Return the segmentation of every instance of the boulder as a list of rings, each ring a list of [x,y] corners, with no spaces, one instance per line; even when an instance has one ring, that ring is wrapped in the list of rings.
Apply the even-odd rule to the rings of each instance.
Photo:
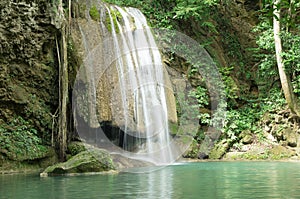
[[[89,149],[91,150],[84,151],[79,153],[71,158],[66,162],[56,164],[45,169],[43,173],[41,173],[41,176],[56,175],[74,173],[98,172],[113,170],[115,169],[115,165],[114,165],[111,157],[107,151],[102,149]]]
[[[284,159],[289,158],[296,155],[296,152],[290,149],[280,145],[274,145],[273,147],[272,145],[272,149],[271,147],[268,152],[269,156],[269,159]]]
[[[209,159],[221,159],[225,153],[226,153],[229,148],[229,145],[227,141],[225,140],[222,141],[216,144],[212,150],[211,151],[209,155]]]
[[[198,157],[198,159],[207,159],[210,157],[204,152],[199,152]]]
[[[81,152],[86,151],[88,147],[85,143],[76,141],[77,142],[72,142],[68,144],[67,148],[67,152],[73,156],[74,156],[80,153]]]
[[[289,127],[283,130],[283,134],[284,140],[288,141],[287,142],[287,145],[292,147],[296,147],[297,145],[297,136],[296,132],[292,132],[294,131]]]
[[[244,144],[251,144],[252,143],[254,139],[253,136],[248,134],[249,135],[244,135],[246,136],[242,138],[241,142]]]
[[[136,167],[145,167],[154,166],[154,164],[146,161],[135,159],[130,158],[123,156],[119,154],[113,154],[111,155],[115,166],[117,170],[118,170]]]
[[[244,132],[243,130],[239,136],[240,139],[241,137],[241,142],[244,144],[251,144],[254,140],[253,134],[252,134],[250,130],[245,130]]]

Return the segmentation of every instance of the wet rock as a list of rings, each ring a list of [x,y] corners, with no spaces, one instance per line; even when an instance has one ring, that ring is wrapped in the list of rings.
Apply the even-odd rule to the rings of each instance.
[[[229,148],[229,144],[228,144],[227,140],[224,140],[216,144],[210,153],[209,156],[210,159],[221,159],[222,157],[226,152]]]
[[[297,137],[296,132],[292,132],[294,131],[289,127],[283,130],[283,136],[285,141],[286,139],[288,146],[295,147],[297,146]]]
[[[243,136],[243,139],[240,141],[244,144],[251,144],[252,143],[254,139],[252,135],[247,134],[247,136],[246,134],[244,138]]]
[[[73,156],[77,155],[79,153],[87,150],[85,144],[82,142],[73,142],[69,143],[67,148],[67,152]]]
[[[113,154],[111,155],[115,166],[118,170],[126,168],[139,167],[155,166],[154,165],[154,164],[149,162],[135,159],[128,158],[123,156],[119,154]]]
[[[91,150],[81,152],[71,158],[66,162],[56,164],[45,169],[41,176],[51,175],[55,175],[73,173],[99,172],[113,170],[115,169],[115,166],[113,162],[111,157],[108,152],[102,149],[89,149]]]
[[[272,159],[278,159],[289,158],[297,154],[296,153],[296,152],[285,147],[280,145],[275,145],[269,150],[268,154],[269,152],[269,157]]]
[[[202,152],[201,151],[198,155],[198,159],[208,159],[209,157],[206,153]]]
[[[243,131],[240,133],[239,138],[240,138],[242,143],[245,144],[251,144],[254,140],[253,134],[252,134],[250,130],[247,130]]]

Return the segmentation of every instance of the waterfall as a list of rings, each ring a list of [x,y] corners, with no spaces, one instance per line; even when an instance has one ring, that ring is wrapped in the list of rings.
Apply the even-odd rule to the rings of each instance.
[[[129,158],[144,160],[157,164],[167,164],[176,160],[182,153],[170,133],[169,127],[170,123],[177,125],[176,103],[170,79],[162,61],[161,55],[153,34],[144,15],[137,8],[123,8],[111,5],[99,4],[98,8],[101,18],[100,22],[91,19],[88,10],[85,18],[79,18],[77,22],[79,28],[72,31],[74,41],[78,43],[78,53],[83,57],[82,64],[77,74],[72,97],[76,130],[81,138],[88,143],[97,147],[104,148],[113,153],[120,154]]]
[[[127,134],[138,140],[142,139],[146,140],[137,150],[136,155],[156,163],[168,163],[173,160],[170,139],[168,123],[168,115],[166,95],[164,79],[164,70],[160,53],[155,43],[154,37],[150,30],[145,17],[138,9],[132,8],[121,8],[117,6],[111,6],[107,8],[113,41],[113,50],[117,58],[115,62],[119,79],[120,94],[122,103],[122,114],[124,119],[123,126],[124,135],[123,147],[126,151],[130,146],[131,142],[127,138]],[[133,115],[130,114],[130,101],[133,101]],[[133,128],[129,121],[132,116],[134,121]]]

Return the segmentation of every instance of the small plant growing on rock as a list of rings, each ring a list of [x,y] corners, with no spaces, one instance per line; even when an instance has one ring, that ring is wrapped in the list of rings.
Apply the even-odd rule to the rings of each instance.
[[[91,17],[94,21],[99,21],[100,19],[100,15],[98,11],[96,6],[92,6],[89,11],[89,13]]]

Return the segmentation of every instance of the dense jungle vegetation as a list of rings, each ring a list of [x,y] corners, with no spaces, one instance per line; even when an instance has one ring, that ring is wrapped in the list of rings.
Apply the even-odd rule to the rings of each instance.
[[[298,139],[300,132],[300,2],[293,0],[201,0],[105,0],[105,2],[122,6],[130,6],[138,8],[145,14],[151,27],[179,31],[191,37],[204,47],[215,61],[225,86],[224,90],[226,110],[222,116],[224,124],[219,139],[213,140],[216,145],[211,147],[212,152],[203,156],[215,159],[222,158],[228,150],[237,151],[244,151],[248,149],[245,145],[262,144],[272,142],[284,147],[299,147]],[[68,21],[73,17],[70,10],[72,1],[59,1],[35,1],[33,11],[24,5],[17,11],[32,14],[24,15],[25,20],[31,21],[31,15],[39,16],[35,25],[29,24],[15,28],[20,21],[6,22],[15,16],[23,14],[10,12],[4,3],[0,3],[2,10],[0,33],[0,61],[1,65],[0,78],[0,163],[7,161],[31,161],[39,158],[43,158],[49,154],[48,148],[55,147],[59,153],[62,160],[67,159],[64,154],[67,149],[66,143],[72,141],[74,135],[71,116],[71,100],[68,96],[72,90],[72,83],[75,71],[74,65],[78,60],[71,57],[76,50],[64,35],[68,30]],[[189,152],[184,156],[195,158],[202,158],[201,147],[205,138],[205,130],[212,122],[209,109],[211,103],[206,85],[196,85],[191,95],[199,102],[199,111],[198,116],[201,126]],[[30,38],[36,35],[29,33],[26,37],[26,26],[31,27],[36,33],[39,39],[34,42],[32,50],[25,55],[24,50],[26,46],[20,47],[20,43],[30,43]],[[282,152],[281,147],[279,153],[273,156],[269,150],[257,159],[278,159],[292,156]],[[59,79],[62,74],[58,72],[58,66],[69,63],[65,68],[64,73],[70,75],[66,82]],[[55,21],[50,22],[51,17],[58,21],[64,18],[65,24],[60,28]],[[17,37],[14,44],[5,41],[13,41],[13,34],[25,34],[25,38]],[[97,10],[90,9],[91,17],[99,18]],[[254,159],[258,158],[248,154],[238,158]],[[190,66],[189,78],[193,79],[195,72]],[[51,4],[52,10],[45,11],[47,4]],[[40,19],[44,15],[49,15],[44,19]],[[14,7],[14,0],[9,6]],[[61,94],[70,92],[65,97]],[[69,82],[69,86],[61,87]],[[43,42],[40,47],[37,42]],[[54,18],[52,12],[57,13]],[[66,115],[62,119],[63,111]],[[6,32],[5,27],[11,31]],[[172,59],[172,54],[167,55]]]

